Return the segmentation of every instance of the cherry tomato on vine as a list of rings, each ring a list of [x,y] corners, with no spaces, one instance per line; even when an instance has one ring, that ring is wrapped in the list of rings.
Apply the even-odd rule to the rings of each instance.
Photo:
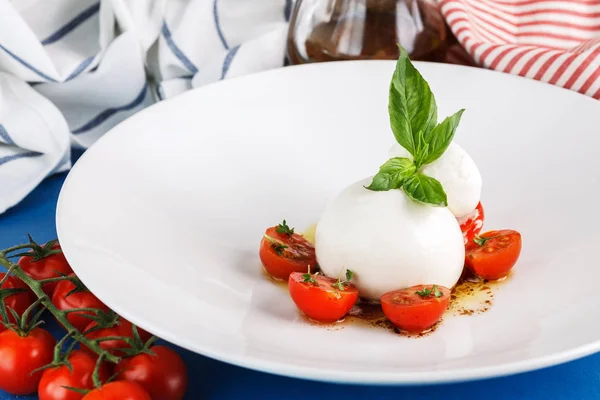
[[[381,296],[381,306],[384,313],[389,320],[395,325],[402,330],[411,333],[419,333],[430,329],[442,316],[449,304],[450,290],[446,287],[434,285],[417,285],[406,289],[393,291],[386,293]]]
[[[83,397],[84,400],[153,400],[143,387],[134,382],[122,381],[116,381],[104,385],[99,388],[93,390]]]
[[[470,214],[462,218],[458,219],[463,236],[465,244],[474,239],[481,231],[483,227],[485,216],[483,207],[481,203],[479,203],[474,211]]]
[[[498,230],[486,232],[467,244],[466,249],[465,265],[472,271],[483,279],[494,280],[504,278],[515,264],[520,255],[522,244],[521,234],[513,230]]]
[[[32,374],[33,371],[46,365],[52,362],[53,358],[53,352],[56,342],[52,335],[44,329],[39,328],[35,328],[23,336],[11,330],[6,330],[0,334],[0,389],[15,395],[24,395],[35,393],[39,382],[42,376],[42,370]]]
[[[94,387],[92,376],[96,365],[96,358],[80,350],[74,350],[69,355],[67,359],[71,366],[71,370],[67,365],[62,365],[44,370],[38,386],[38,395],[40,400],[77,400],[82,399],[85,395],[69,389],[65,387],[71,387],[81,389],[93,389]],[[107,364],[102,364],[99,369],[99,377],[101,382],[107,381],[110,376],[110,372]]]
[[[96,322],[92,321],[84,330],[83,332],[91,331],[84,334],[86,337],[93,340],[100,339],[104,337],[117,336],[133,338],[133,324],[120,316],[113,326],[90,331],[98,326]],[[122,356],[126,353],[117,349],[130,347],[124,340],[109,340],[100,342],[100,347],[112,354],[118,356]],[[152,335],[138,327],[136,327],[143,342],[146,342]],[[81,343],[81,349],[96,357],[96,353]]]
[[[302,312],[311,319],[322,322],[334,322],[341,319],[347,314],[357,301],[359,292],[357,288],[352,284],[348,282],[351,278],[351,271],[346,282],[340,282],[340,280],[315,274],[294,272],[290,276],[288,282],[289,291],[293,301]]]
[[[44,255],[53,250],[61,250],[60,245],[56,243],[49,248],[37,246],[42,250],[28,252],[31,256],[27,255],[20,258],[18,264],[26,274],[34,279],[39,280],[58,277],[62,275],[66,275],[73,272],[63,253]],[[51,297],[53,291],[58,282],[50,282],[43,285],[43,289],[47,296]]]
[[[59,282],[55,288],[52,297],[52,303],[60,310],[64,311],[79,308],[95,308],[106,312],[110,309],[81,284],[77,285],[67,279]],[[91,323],[91,319],[81,316],[85,314],[94,316],[93,312],[80,311],[67,314],[67,318],[70,323],[81,332]],[[69,275],[74,277],[74,274]]]
[[[118,373],[116,380],[124,380],[138,383],[148,392],[153,400],[179,400],[183,398],[187,385],[187,370],[184,362],[179,355],[172,349],[166,346],[158,345],[149,348],[155,355],[144,353],[135,356],[122,359],[115,368],[115,373]]]
[[[315,269],[317,264],[315,250],[314,246],[301,235],[294,233],[294,229],[289,227],[284,219],[282,224],[267,229],[261,241],[259,253],[261,261],[266,271],[276,279],[287,280],[292,272],[301,272],[306,271],[310,267]]]
[[[7,308],[10,308],[17,312],[18,315],[22,315],[25,310],[35,301],[35,296],[34,294],[25,283],[15,276],[8,276],[0,288],[3,289],[21,289],[25,290],[24,292],[12,294],[4,299],[4,303],[7,309],[7,313],[9,321],[8,322],[12,324],[16,322],[12,314]],[[0,333],[6,329],[4,325],[0,324]],[[4,273],[0,273],[0,281],[7,275]]]

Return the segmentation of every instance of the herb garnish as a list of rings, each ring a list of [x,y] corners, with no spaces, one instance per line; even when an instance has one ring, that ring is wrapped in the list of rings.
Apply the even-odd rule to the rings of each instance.
[[[431,289],[426,287],[419,291],[414,292],[421,297],[426,298],[431,296],[432,295],[438,298],[443,296],[443,294],[439,289],[437,285],[433,285]]]
[[[349,285],[353,277],[353,273],[351,270],[347,269],[345,275],[346,280],[342,281],[341,282],[341,278],[338,278],[337,282],[332,285],[335,289],[336,288],[341,291],[344,291],[345,286]]]
[[[284,250],[288,248],[288,246],[284,244],[284,243],[269,236],[265,234],[264,237],[269,242],[271,246],[275,251],[278,255],[282,255],[284,251]]]
[[[500,235],[489,237],[485,237],[477,235],[473,240],[473,242],[474,242],[480,246],[484,246],[489,240],[499,237]]]
[[[294,228],[290,228],[287,224],[285,219],[284,218],[283,222],[276,227],[276,232],[282,234],[284,234],[290,236],[293,234],[294,234]]]
[[[282,255],[285,249],[289,247],[288,246],[278,242],[275,242],[271,243],[271,246],[275,251],[278,255]]]
[[[452,140],[464,110],[459,111],[437,124],[437,107],[435,98],[428,84],[412,64],[405,49],[400,46],[400,54],[392,79],[389,92],[389,104],[388,108],[391,128],[397,142],[413,156],[413,160],[399,157],[392,158],[382,165],[367,189],[378,191],[385,191],[402,188],[408,197],[415,201],[436,206],[447,206],[447,196],[440,182],[433,178],[425,175],[420,171],[421,167],[438,159],[446,151]]]
[[[310,283],[314,284],[314,285],[318,286],[318,282],[314,279],[314,277],[310,272],[310,264],[308,267],[308,272],[302,275],[303,279],[303,282]],[[318,273],[318,272],[314,274],[317,275]]]

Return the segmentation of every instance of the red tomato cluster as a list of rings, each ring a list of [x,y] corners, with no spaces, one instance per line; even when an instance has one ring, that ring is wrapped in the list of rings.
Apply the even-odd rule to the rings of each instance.
[[[28,395],[36,392],[41,400],[115,399],[126,400],[175,400],[183,398],[187,385],[187,372],[185,364],[177,352],[167,346],[157,345],[127,354],[123,349],[131,348],[128,343],[120,339],[100,341],[98,346],[121,359],[116,365],[103,361],[98,370],[98,377],[102,385],[95,388],[92,377],[98,361],[98,355],[82,344],[80,350],[74,350],[56,358],[55,352],[56,340],[49,332],[39,327],[21,329],[10,310],[21,316],[35,302],[36,296],[24,282],[14,276],[5,277],[5,273],[0,273],[1,287],[5,294],[0,300],[7,311],[8,323],[13,325],[9,330],[0,324],[0,389],[16,395]],[[84,315],[95,316],[94,311],[77,311],[67,314],[67,320],[88,339],[96,340],[111,336],[137,340],[132,323],[119,317],[78,281],[62,280],[43,284],[42,289],[58,309],[64,311],[82,308],[92,308],[114,317],[101,326]],[[60,249],[59,245],[50,243],[46,246],[39,246],[30,254],[21,257],[18,264],[25,273],[36,280],[67,276],[76,278]],[[150,334],[137,327],[139,338],[144,344],[151,338]],[[113,381],[108,381],[115,371]]]
[[[350,282],[352,274],[348,275],[346,281],[311,273],[311,269],[318,269],[314,246],[288,226],[285,221],[281,224],[267,229],[261,242],[259,254],[265,270],[276,279],[287,280],[291,298],[299,309],[310,319],[321,322],[334,322],[342,319],[352,308],[359,298],[359,290]],[[465,267],[483,279],[495,280],[504,278],[515,264],[521,252],[521,236],[518,232],[510,230],[493,231],[480,235],[483,226],[484,212],[480,202],[476,209],[468,216],[458,221],[465,239]],[[419,333],[430,329],[439,321],[449,305],[451,290],[441,285],[419,285],[386,293],[379,300],[385,316],[398,328],[409,333]]]

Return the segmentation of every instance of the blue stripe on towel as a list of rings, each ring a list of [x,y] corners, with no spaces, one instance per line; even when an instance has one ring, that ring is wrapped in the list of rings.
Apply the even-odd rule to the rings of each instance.
[[[42,45],[48,45],[57,42],[80,25],[98,12],[100,8],[100,3],[95,3],[86,9],[76,16],[70,21],[45,39],[41,41]]]
[[[7,131],[1,123],[0,125],[0,140],[1,138],[3,142],[9,145],[14,145],[15,143],[8,133]]]
[[[130,110],[140,105],[145,99],[148,88],[146,83],[142,89],[133,101],[125,105],[118,107],[109,108],[105,110],[100,113],[95,117],[80,127],[72,131],[73,134],[81,134],[86,132],[98,126],[104,122],[109,118],[115,114],[122,111]]]
[[[66,79],[66,81],[69,81],[80,75],[94,60],[96,56],[90,56],[81,62],[77,67]]]
[[[285,0],[284,12],[284,16],[285,20],[289,22],[290,20],[291,15],[293,6],[293,1],[291,0]]]
[[[222,68],[222,72],[221,77],[220,79],[224,79],[228,71],[232,61],[240,47],[239,45],[230,50],[227,54],[224,60]]]
[[[192,63],[175,43],[173,39],[172,35],[165,21],[163,21],[162,29],[162,33],[166,41],[168,46],[174,54],[190,72],[194,73],[194,74],[198,72],[198,68]]]
[[[225,49],[229,49],[229,46],[225,38],[221,29],[218,11],[218,3],[217,5],[218,0],[213,0],[213,13],[215,25],[217,32],[218,35]]]
[[[15,160],[23,158],[27,158],[40,156],[43,154],[36,152],[31,151],[27,152],[3,157],[0,157],[0,166],[9,162]]]
[[[24,60],[11,51],[9,50],[1,44],[0,45],[0,49],[4,50],[4,51],[12,57],[21,64],[29,69],[35,73],[39,76],[51,82],[56,82],[54,79],[44,73],[40,71]]]

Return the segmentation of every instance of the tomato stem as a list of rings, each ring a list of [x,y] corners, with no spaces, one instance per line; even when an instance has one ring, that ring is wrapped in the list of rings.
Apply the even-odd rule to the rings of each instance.
[[[7,281],[12,271],[10,270],[12,269],[8,269],[4,276],[0,281],[0,287]]]
[[[72,365],[68,360],[68,356],[72,350],[76,341],[71,344],[63,355],[62,349],[66,341],[72,336],[74,332],[69,332],[59,341],[58,341],[54,348],[53,357],[53,361],[49,364],[43,366],[32,371],[31,374],[51,368],[57,367],[61,365],[65,365],[69,370],[72,374]]]
[[[9,323],[8,314],[7,307],[6,309],[5,299],[10,296],[28,291],[26,289],[14,288],[1,289],[1,285],[4,283],[4,278],[0,285],[0,315],[1,321],[5,323]]]
[[[67,340],[72,336],[74,332],[73,331],[69,331],[56,345],[54,349],[54,353],[53,362],[54,365],[59,365],[63,360],[63,354],[62,349],[66,341]]]
[[[13,263],[8,259],[7,254],[20,249],[32,248],[32,243],[22,245],[14,246],[0,252],[0,265],[4,266],[7,270],[26,284],[38,298],[38,302],[44,306],[68,332],[73,332],[72,338],[84,345],[104,359],[115,364],[120,361],[120,357],[114,355],[107,352],[101,348],[98,341],[87,338],[70,323],[67,317],[68,313],[57,308],[43,291],[41,282],[50,280],[37,281],[25,273],[18,264]],[[58,280],[67,279],[68,277],[55,278]],[[0,314],[1,314],[4,307],[0,307]],[[8,322],[7,317],[4,321]],[[2,315],[3,319],[6,316]]]
[[[73,309],[64,310],[65,313],[70,314],[68,313],[79,312],[94,312],[92,313],[97,314],[101,311],[100,309],[92,308],[71,308]],[[84,317],[87,315],[81,315]]]
[[[17,250],[26,249],[31,249],[32,247],[33,246],[29,243],[25,244],[23,244],[11,247],[1,251],[0,253],[0,257],[5,258],[8,253],[13,252]]]
[[[119,340],[124,342],[128,345],[132,347],[133,347],[134,343],[133,339],[123,336],[104,336],[96,340],[97,342],[114,341],[115,341]]]
[[[59,282],[60,281],[69,280],[71,281],[75,278],[71,276],[62,276],[58,277],[50,278],[43,279],[36,281],[43,285],[47,283]]]
[[[104,352],[102,352],[97,360],[92,376],[93,383],[95,388],[100,388],[102,385],[99,375],[100,368],[105,357],[111,354]]]

